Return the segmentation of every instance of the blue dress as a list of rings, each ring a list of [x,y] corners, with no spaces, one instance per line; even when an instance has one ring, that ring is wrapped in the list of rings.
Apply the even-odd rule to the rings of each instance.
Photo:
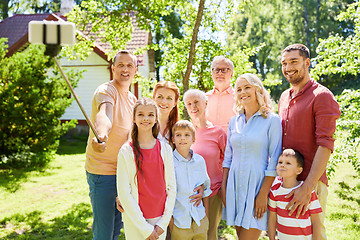
[[[266,212],[261,219],[254,218],[254,205],[255,199],[263,183],[265,176],[276,176],[276,165],[281,151],[282,143],[282,130],[280,117],[274,113],[270,113],[266,119],[257,111],[246,123],[244,114],[240,114],[235,116],[230,119],[228,127],[227,143],[223,165],[224,168],[229,168],[226,193],[226,207],[223,211],[223,219],[227,220],[227,225],[233,225],[240,226],[246,229],[253,228],[263,230],[267,230],[267,220],[268,216]]]

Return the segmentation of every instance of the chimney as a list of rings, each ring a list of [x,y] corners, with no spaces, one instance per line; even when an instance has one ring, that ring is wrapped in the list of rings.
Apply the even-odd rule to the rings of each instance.
[[[73,6],[73,0],[61,0],[60,14],[63,16],[64,15],[68,13],[72,10]]]

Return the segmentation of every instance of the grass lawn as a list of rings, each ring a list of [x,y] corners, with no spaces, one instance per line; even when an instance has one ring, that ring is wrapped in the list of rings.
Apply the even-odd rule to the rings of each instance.
[[[63,141],[55,159],[44,169],[28,172],[21,170],[4,171],[0,169],[0,239],[92,239],[91,228],[92,216],[84,167],[85,155],[85,140],[74,140],[70,142]],[[350,164],[344,163],[339,166],[330,182],[326,221],[328,240],[352,240],[359,239],[360,233],[360,179]],[[233,228],[227,227],[222,222],[220,230],[220,239],[234,239],[235,232]]]
[[[0,239],[91,239],[91,207],[88,195],[88,189],[84,167],[85,153],[85,145],[84,141],[74,141],[63,144],[59,151],[59,153],[46,169],[36,171],[26,172],[17,170],[11,171],[2,171],[0,179]]]

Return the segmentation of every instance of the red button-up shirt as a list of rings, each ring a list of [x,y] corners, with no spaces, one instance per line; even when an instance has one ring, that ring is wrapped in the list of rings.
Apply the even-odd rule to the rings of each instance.
[[[305,164],[303,172],[299,175],[298,180],[304,181],[308,175],[310,171],[315,154],[319,146],[323,146],[333,151],[334,145],[334,140],[333,135],[336,128],[336,120],[340,115],[339,106],[330,90],[311,79],[299,93],[294,95],[292,88],[284,91],[280,98],[278,107],[279,115],[282,119],[283,135],[283,149],[291,148],[297,150],[304,156]],[[325,171],[319,180],[328,185],[328,181]]]

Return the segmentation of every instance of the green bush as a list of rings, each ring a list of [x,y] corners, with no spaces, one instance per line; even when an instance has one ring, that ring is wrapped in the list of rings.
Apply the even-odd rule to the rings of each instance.
[[[359,146],[360,142],[360,90],[348,90],[350,89],[342,91],[344,92],[340,95],[336,97],[340,107],[341,115],[337,122],[336,138],[342,139],[335,150],[334,158],[329,162],[328,172],[333,173],[335,169],[337,162],[342,162],[345,160],[349,160],[352,164],[359,175],[360,173]]]
[[[76,124],[76,120],[62,124],[59,119],[64,113],[66,108],[71,104],[73,98],[69,98],[70,94],[65,82],[55,64],[53,59],[44,55],[44,47],[30,45],[25,51],[17,53],[10,57],[5,58],[6,50],[5,39],[0,39],[0,107],[1,111],[0,126],[0,168],[21,168],[35,166],[42,166],[51,160],[53,155],[58,147],[59,137]],[[74,85],[77,83],[81,75],[77,72],[69,71],[68,75]]]

